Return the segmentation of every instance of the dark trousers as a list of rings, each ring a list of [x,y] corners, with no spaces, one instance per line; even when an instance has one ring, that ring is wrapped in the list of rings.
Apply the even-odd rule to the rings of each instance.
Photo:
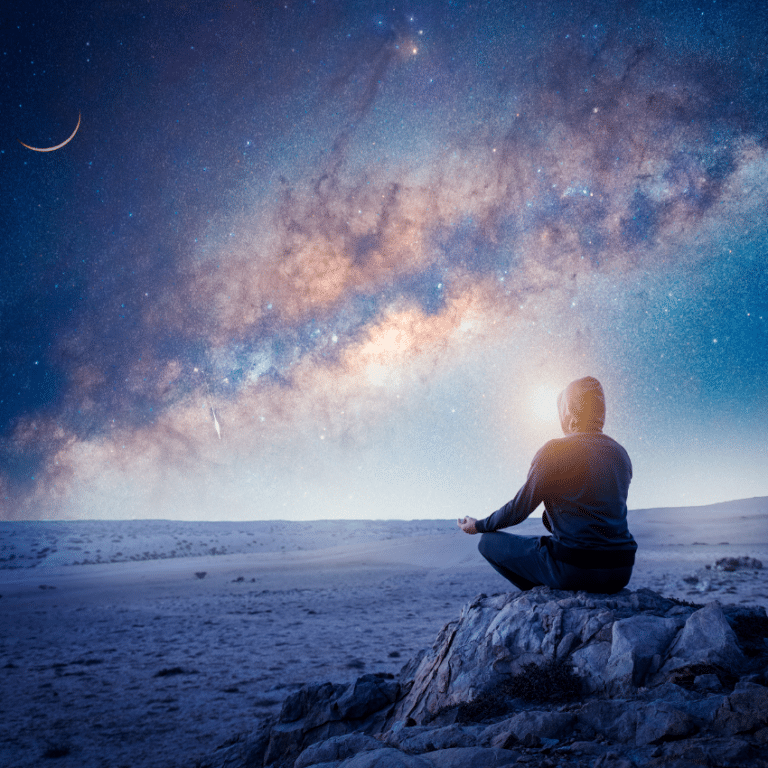
[[[589,569],[573,566],[554,559],[545,545],[545,537],[515,535],[498,531],[482,534],[478,547],[479,551],[498,573],[523,591],[542,585],[557,589],[609,594],[617,593],[627,585],[631,577],[632,567],[601,569]]]

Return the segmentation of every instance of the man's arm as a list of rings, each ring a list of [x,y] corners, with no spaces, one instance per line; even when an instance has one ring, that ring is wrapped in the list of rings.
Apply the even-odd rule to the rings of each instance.
[[[488,517],[475,523],[476,532],[482,533],[494,531],[519,524],[529,517],[529,516],[543,500],[547,444],[538,451],[530,467],[527,479],[514,498]]]

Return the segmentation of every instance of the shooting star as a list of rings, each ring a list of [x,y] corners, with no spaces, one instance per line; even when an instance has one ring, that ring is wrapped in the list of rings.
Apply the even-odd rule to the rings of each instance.
[[[218,421],[214,410],[212,406],[211,407],[211,411],[213,418],[216,431],[220,440],[222,439],[221,434],[220,426]]]
[[[207,377],[204,372],[202,372],[207,393],[207,397],[208,403],[212,416],[214,422],[214,426],[217,434],[220,440],[222,439],[220,425],[216,416],[211,400],[211,396],[210,389],[208,383]],[[196,366],[193,370],[196,373],[201,372]]]

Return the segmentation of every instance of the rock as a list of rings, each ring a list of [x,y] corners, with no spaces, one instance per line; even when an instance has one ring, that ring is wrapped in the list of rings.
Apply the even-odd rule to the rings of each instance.
[[[474,747],[461,747],[438,750],[423,754],[422,758],[429,762],[431,768],[499,768],[517,763],[520,754],[505,749]]]
[[[351,733],[313,744],[303,751],[294,762],[293,768],[308,768],[319,764],[337,762],[354,756],[360,753],[385,748],[383,743],[369,736],[359,733]]]
[[[652,707],[646,707],[642,713],[638,715],[638,722],[635,737],[635,745],[659,744],[666,741],[677,740],[695,734],[698,728],[693,718],[681,710],[662,702]]]
[[[742,569],[747,570],[758,570],[763,568],[762,561],[746,556],[739,557],[728,557],[722,558],[716,561],[714,568],[718,570],[731,572]]]
[[[397,703],[391,721],[412,719],[417,723],[427,722],[440,711],[477,700],[525,669],[530,677],[530,664],[543,668],[555,662],[568,665],[581,679],[584,694],[605,691],[616,694],[645,683],[647,676],[658,672],[675,642],[677,657],[666,673],[689,662],[715,659],[736,666],[743,660],[733,633],[721,611],[715,636],[702,638],[703,625],[719,608],[709,608],[691,623],[695,608],[679,605],[648,590],[624,591],[615,596],[601,597],[581,592],[575,593],[540,587],[527,592],[477,598],[464,608],[458,621],[445,626],[434,646],[403,672],[411,679],[401,681],[408,694]],[[657,685],[667,677],[656,678]]]
[[[723,611],[729,624],[736,634],[741,649],[748,658],[755,658],[768,653],[768,616],[763,606],[756,610],[754,607],[747,608],[743,606],[725,605]]]
[[[209,764],[212,768],[249,768],[262,766],[264,757],[269,741],[273,720],[269,717],[260,722],[256,730],[243,739],[238,739],[234,743],[218,748]]]
[[[606,751],[603,746],[593,741],[575,741],[569,746],[569,751],[575,754],[584,755],[598,755]]]
[[[642,614],[613,622],[610,653],[603,676],[607,683],[612,683],[612,690],[624,689],[628,686],[640,687],[644,682],[647,674],[656,672],[672,641],[685,622],[679,617],[668,618],[652,615]]]
[[[577,715],[580,724],[588,726],[612,741],[631,745],[644,746],[682,738],[696,734],[699,729],[696,719],[681,706],[662,700],[653,700],[649,702],[617,700],[588,702],[578,710]]]
[[[569,730],[576,721],[576,716],[572,713],[567,713],[543,711],[526,711],[518,714],[499,724],[498,732],[491,740],[491,745],[507,749],[519,744],[528,747],[540,746],[542,738],[551,739],[558,739]]]
[[[592,768],[634,768],[634,764],[630,760],[623,758],[614,752],[607,752],[596,760],[592,765]]]
[[[712,604],[700,608],[667,599],[647,589],[607,596],[554,590],[541,587],[527,592],[478,597],[463,607],[458,620],[444,625],[434,644],[407,663],[397,680],[385,675],[363,675],[351,684],[320,683],[306,686],[288,696],[276,721],[268,725],[247,753],[229,748],[222,768],[460,768],[531,763],[544,766],[557,764],[556,756],[590,756],[591,764],[615,767],[632,763],[664,768],[706,764],[727,766],[766,765],[754,760],[768,741],[768,654],[764,643],[768,622],[764,609]]]
[[[663,747],[663,756],[660,763],[665,768],[670,765],[675,765],[678,760],[686,760],[685,764],[691,768],[698,766],[715,766],[723,768],[765,768],[768,764],[765,760],[760,759],[756,748],[744,738],[698,738],[688,741],[671,742]]]
[[[768,724],[768,688],[752,683],[740,682],[733,693],[725,699],[715,717],[715,726],[731,734],[743,733],[755,730]]]
[[[366,674],[350,685],[326,683],[305,686],[291,695],[284,701],[278,721],[272,728],[264,760],[264,766],[292,765],[294,759],[309,746],[317,742],[341,736],[359,728],[365,718],[390,704],[395,700],[399,686],[390,676]]]
[[[576,713],[580,725],[588,727],[608,738],[612,741],[626,744],[634,743],[637,724],[637,712],[635,707],[630,706],[626,700],[616,699],[609,700],[594,700],[585,703]]]
[[[722,687],[720,681],[716,674],[710,674],[705,674],[699,675],[694,678],[694,688],[699,691],[719,691]]]
[[[472,701],[513,673],[520,672],[526,663],[543,663],[554,658],[562,627],[562,610],[557,604],[557,596],[569,596],[573,594],[547,590],[545,594],[537,591],[477,599],[465,606],[457,623],[445,626],[430,652],[423,656],[414,672],[409,694],[394,708],[393,721],[412,719],[419,723],[427,721],[441,710]]]
[[[643,719],[645,713],[661,707],[672,707],[691,717],[699,729],[705,729],[711,726],[717,713],[725,700],[725,696],[720,694],[704,694],[681,687],[671,682],[667,682],[661,686],[651,689],[646,689],[640,692],[633,702],[638,714],[638,723]]]
[[[292,766],[299,754],[312,744],[320,741],[324,741],[351,732],[353,725],[339,721],[333,722],[328,722],[312,727],[307,727],[301,721],[290,723],[277,723],[272,727],[263,762],[263,766]]]
[[[396,681],[374,674],[367,674],[357,679],[332,705],[335,714],[344,720],[365,718],[370,714],[378,711],[395,701],[399,690],[399,685]]]
[[[581,677],[584,682],[585,693],[594,693],[604,689],[604,672],[611,654],[611,642],[605,641],[597,641],[575,651],[570,658],[575,673]]]
[[[680,667],[700,663],[716,664],[728,670],[739,670],[744,667],[746,659],[740,649],[736,636],[719,605],[712,604],[691,613],[669,652],[669,657],[662,669],[662,674],[667,674]]]
[[[332,718],[330,707],[332,701],[336,701],[350,686],[328,683],[317,685],[305,686],[288,696],[283,703],[279,719],[281,723],[289,723],[304,719],[306,727],[312,727],[326,722]]]
[[[337,761],[332,761],[313,764],[311,768],[337,768],[341,765],[343,761]]]
[[[476,746],[479,742],[479,733],[482,729],[477,726],[468,726],[454,724],[438,728],[427,726],[398,729],[394,732],[387,733],[387,744],[401,749],[408,752],[421,753],[452,748]]]
[[[434,764],[420,756],[409,755],[393,748],[385,747],[383,749],[361,753],[338,764],[338,768],[434,768]]]

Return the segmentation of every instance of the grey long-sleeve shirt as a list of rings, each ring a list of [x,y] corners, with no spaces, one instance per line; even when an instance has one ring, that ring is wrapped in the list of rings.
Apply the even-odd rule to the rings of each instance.
[[[526,482],[514,498],[490,516],[477,522],[478,533],[491,532],[523,522],[543,502],[545,509],[543,521],[554,540],[567,547],[578,549],[637,550],[637,544],[628,530],[626,501],[632,474],[631,462],[625,449],[613,439],[599,431],[573,433],[546,443],[534,457]]]

